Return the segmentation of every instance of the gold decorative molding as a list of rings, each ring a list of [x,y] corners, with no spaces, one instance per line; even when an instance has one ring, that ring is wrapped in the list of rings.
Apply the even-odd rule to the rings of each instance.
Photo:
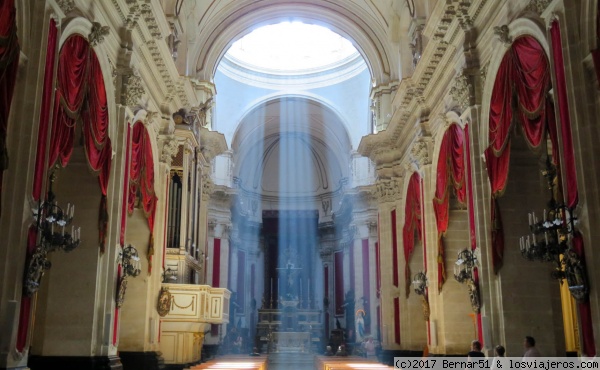
[[[160,292],[159,294],[157,308],[158,314],[162,317],[166,316],[169,312],[170,312],[172,303],[171,303],[173,298],[168,288],[164,287],[162,287]]]

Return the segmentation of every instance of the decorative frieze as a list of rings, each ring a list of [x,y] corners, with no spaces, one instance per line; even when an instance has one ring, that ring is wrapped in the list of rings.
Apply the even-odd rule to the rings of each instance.
[[[177,155],[179,147],[179,143],[175,135],[168,135],[163,138],[163,145],[160,158],[160,161],[170,166],[171,166],[173,158]]]
[[[109,34],[110,29],[109,26],[103,26],[98,22],[92,22],[92,29],[89,35],[88,36],[88,40],[91,46],[94,47],[98,45],[104,41],[104,37]]]

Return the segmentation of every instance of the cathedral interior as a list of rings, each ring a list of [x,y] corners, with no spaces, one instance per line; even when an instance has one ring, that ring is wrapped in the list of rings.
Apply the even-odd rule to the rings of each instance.
[[[367,368],[391,367],[394,357],[466,356],[473,340],[481,342],[483,354],[491,358],[497,345],[505,346],[507,356],[523,357],[526,335],[544,357],[594,357],[600,347],[600,275],[593,240],[600,236],[600,146],[600,0],[0,0],[0,234],[0,369],[167,369],[238,368],[233,364],[210,367],[216,360],[250,355],[262,362],[245,368],[332,369],[326,354],[340,363],[361,357]]]

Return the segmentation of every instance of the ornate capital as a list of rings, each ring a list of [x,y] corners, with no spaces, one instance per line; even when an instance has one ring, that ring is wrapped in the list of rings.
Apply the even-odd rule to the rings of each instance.
[[[428,140],[421,138],[413,143],[411,150],[411,158],[413,163],[417,163],[419,168],[425,165],[431,164],[432,159],[429,153],[429,145]]]
[[[453,85],[450,90],[450,96],[452,97],[453,101],[457,103],[461,109],[461,110],[465,110],[470,104],[470,96],[471,98],[469,76],[466,75],[463,70],[456,75],[454,79]]]
[[[503,26],[498,26],[494,27],[494,34],[497,35],[501,42],[505,44],[506,46],[510,46],[512,44],[513,40],[511,36],[509,35],[510,31],[508,25],[501,25]]]
[[[137,106],[145,91],[142,81],[141,77],[134,73],[129,74],[122,76],[121,103],[129,107],[133,107]]]
[[[109,34],[110,27],[106,26],[102,26],[99,22],[93,22],[92,25],[92,29],[89,35],[88,34],[88,39],[91,46],[94,47],[98,45],[104,41],[104,37]]]
[[[161,162],[165,163],[170,166],[174,157],[178,154],[179,143],[177,139],[174,135],[167,135],[164,139],[160,160]]]
[[[214,184],[211,179],[209,175],[205,173],[205,174],[202,175],[202,196],[203,200],[209,200],[210,196],[214,191]]]

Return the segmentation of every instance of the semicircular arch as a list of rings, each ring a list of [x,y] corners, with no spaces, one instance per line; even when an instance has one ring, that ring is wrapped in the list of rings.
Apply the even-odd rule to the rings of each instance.
[[[382,19],[377,19],[359,7],[355,9],[358,13],[352,13],[348,7],[343,7],[334,3],[323,4],[312,1],[291,4],[278,1],[273,1],[269,6],[256,2],[247,2],[232,8],[226,8],[219,14],[212,17],[202,28],[205,32],[201,32],[198,40],[189,55],[189,64],[195,66],[196,79],[211,81],[222,57],[233,43],[257,27],[291,19],[328,27],[333,31],[351,40],[368,65],[372,78],[376,84],[384,84],[397,79],[399,67],[392,55],[392,47],[387,39]]]

